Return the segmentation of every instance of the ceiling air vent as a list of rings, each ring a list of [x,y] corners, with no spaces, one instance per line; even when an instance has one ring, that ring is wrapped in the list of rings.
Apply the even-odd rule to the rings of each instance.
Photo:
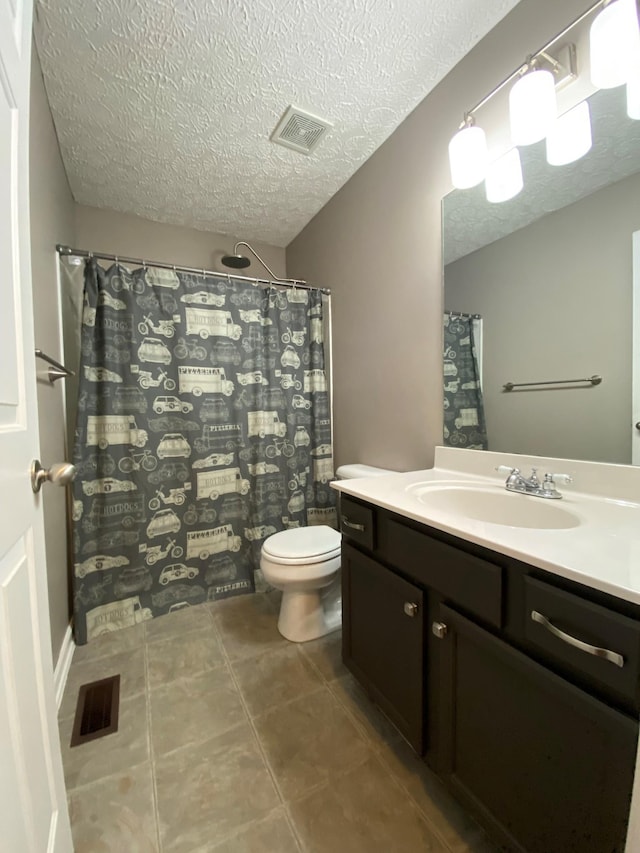
[[[271,141],[275,143],[308,155],[314,150],[326,133],[333,125],[326,120],[291,105],[285,113],[270,137]]]

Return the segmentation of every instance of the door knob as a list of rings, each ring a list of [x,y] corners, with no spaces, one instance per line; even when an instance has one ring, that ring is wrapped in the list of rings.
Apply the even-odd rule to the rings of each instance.
[[[39,460],[34,460],[31,467],[31,482],[34,493],[39,492],[43,483],[48,482],[60,486],[65,486],[71,482],[75,477],[75,468],[73,464],[66,462],[52,464],[47,470],[42,466]]]
[[[639,430],[640,430],[640,421],[638,421],[635,425],[636,429]]]
[[[411,617],[415,617],[418,612],[418,604],[410,602],[404,602],[404,612],[407,616]]]

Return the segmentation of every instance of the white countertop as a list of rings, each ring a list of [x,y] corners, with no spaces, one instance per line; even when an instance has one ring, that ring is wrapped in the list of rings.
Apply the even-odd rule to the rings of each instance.
[[[640,604],[640,469],[626,466],[443,448],[437,448],[434,469],[359,479],[334,481],[332,485],[335,489],[432,527],[633,603]],[[540,502],[557,505],[577,517],[579,525],[564,529],[527,528],[485,522],[439,508],[433,502],[425,506],[410,488],[417,483],[436,483],[444,485],[466,484],[502,493],[515,501]],[[504,486],[506,475],[495,473],[496,465],[518,466],[526,477],[532,464],[539,468],[539,476],[547,472],[570,473],[575,481],[569,485],[557,484],[563,500],[556,501],[506,492]]]

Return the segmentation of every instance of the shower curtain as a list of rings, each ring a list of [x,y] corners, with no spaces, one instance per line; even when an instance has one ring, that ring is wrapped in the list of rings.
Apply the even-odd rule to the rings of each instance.
[[[259,557],[266,536],[287,528],[317,524],[336,524],[335,497],[328,484],[333,475],[330,411],[323,338],[323,299],[321,291],[268,287],[224,276],[189,274],[151,267],[130,270],[116,263],[106,270],[93,259],[86,261],[77,420],[74,438],[74,461],[77,473],[73,488],[74,550],[73,586],[76,642],[81,644],[103,633],[205,601],[253,591],[260,584]]]
[[[444,445],[449,446],[486,450],[488,447],[478,359],[474,337],[474,320],[470,317],[462,317],[456,314],[444,313]]]

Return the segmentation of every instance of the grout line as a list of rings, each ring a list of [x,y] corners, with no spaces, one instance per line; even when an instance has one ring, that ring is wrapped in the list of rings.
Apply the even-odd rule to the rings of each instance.
[[[150,679],[146,630],[146,625],[144,631],[144,644],[145,690],[147,721],[147,738],[152,780],[152,793],[156,833],[157,849],[161,853],[162,849],[162,845],[160,833],[160,822],[158,804],[155,755],[151,734],[151,700]]]
[[[443,851],[450,853],[456,853],[445,841],[439,829],[434,823],[431,817],[424,812],[420,804],[399,776],[385,759],[380,749],[379,740],[382,740],[382,736],[378,734],[374,737],[371,729],[366,726],[362,720],[362,716],[346,703],[343,697],[333,691],[329,683],[329,689],[336,700],[363,733],[375,756],[380,762],[391,778],[402,790],[432,832],[435,837],[443,846]],[[364,696],[377,713],[382,713],[375,704],[367,697],[365,692]]]
[[[217,635],[230,673],[259,750],[272,782],[283,807],[286,819],[295,841],[301,853],[306,853],[306,848],[303,844],[296,830],[295,825],[290,815],[288,807],[273,770],[243,695],[238,681],[217,625],[214,619],[214,629]]]

